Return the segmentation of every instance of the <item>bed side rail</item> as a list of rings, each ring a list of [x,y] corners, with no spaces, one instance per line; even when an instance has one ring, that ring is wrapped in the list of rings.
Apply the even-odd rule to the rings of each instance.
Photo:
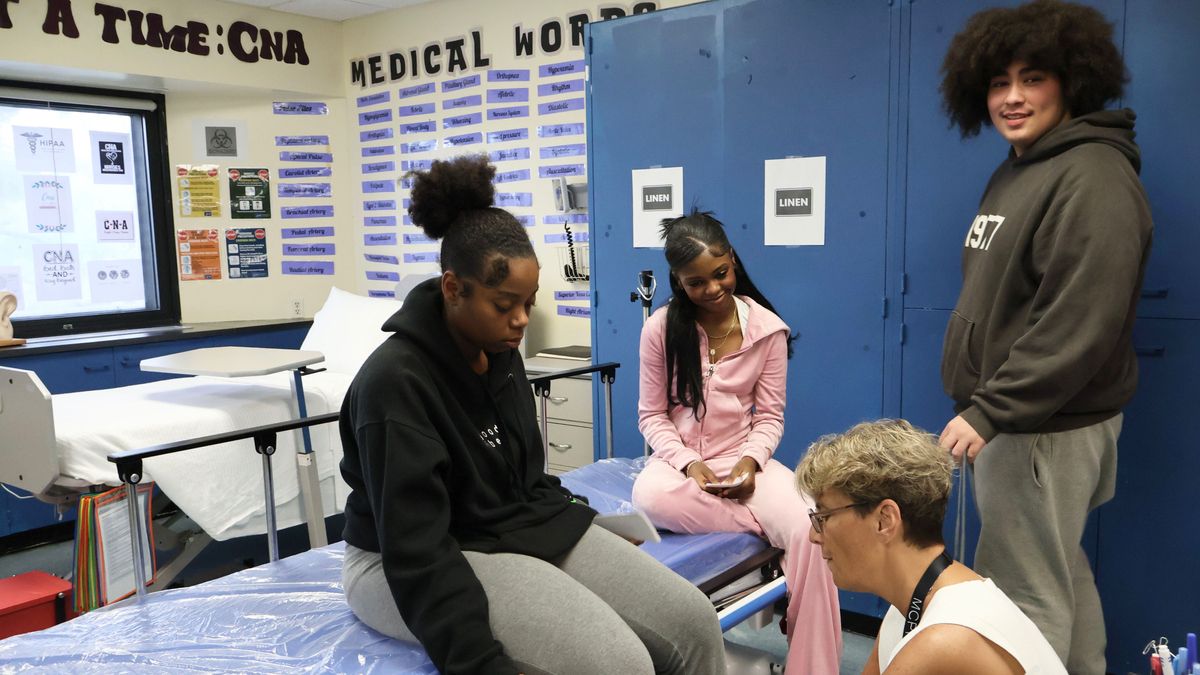
[[[605,441],[607,458],[613,458],[612,385],[615,380],[616,371],[620,364],[616,362],[605,362],[599,364],[566,370],[530,378],[529,382],[533,385],[536,396],[540,399],[540,418],[544,455],[546,464],[545,469],[548,473],[549,446],[547,411],[551,388],[551,384],[554,380],[582,375],[600,374],[600,379],[605,387],[605,422],[606,428]]]
[[[253,439],[256,452],[262,456],[262,462],[269,554],[271,562],[278,559],[278,544],[271,458],[277,446],[277,433],[338,421],[339,415],[337,412],[264,425],[132,450],[113,453],[107,456],[108,461],[116,464],[118,474],[130,495],[135,494],[135,486],[142,480],[144,459],[245,439]],[[137,505],[137,499],[127,499],[133,555],[136,593],[139,601],[144,597],[146,583],[144,561],[140,510]]]

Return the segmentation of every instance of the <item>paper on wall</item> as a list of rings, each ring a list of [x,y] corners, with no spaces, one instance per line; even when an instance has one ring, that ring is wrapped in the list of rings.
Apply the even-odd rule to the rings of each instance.
[[[58,175],[75,172],[75,164],[72,129],[66,128],[28,127],[13,125],[12,130],[16,170],[23,172],[37,172]]]
[[[660,224],[663,219],[682,216],[683,188],[683,167],[666,167],[649,169],[636,169],[632,171],[632,202],[633,246],[637,248],[661,248]]]
[[[69,176],[33,175],[23,176],[28,229],[29,233],[59,233],[70,232],[74,230],[70,180]]]
[[[144,301],[145,297],[141,259],[115,259],[113,260],[90,260],[87,264],[89,288],[92,302],[109,302]]]
[[[825,233],[826,158],[821,156],[765,160],[764,173],[764,245],[825,245]]]
[[[100,131],[89,131],[89,152],[93,163],[92,174],[93,181],[98,184],[132,184],[134,177],[133,154],[130,135],[126,134]]]

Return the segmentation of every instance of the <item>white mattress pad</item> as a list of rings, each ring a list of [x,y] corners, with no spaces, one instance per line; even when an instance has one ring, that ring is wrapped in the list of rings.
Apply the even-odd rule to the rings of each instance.
[[[238,378],[186,377],[116,388],[52,396],[61,476],[97,484],[119,484],[116,467],[106,459],[108,454],[294,419],[299,415],[291,388],[292,372],[283,372],[270,375]],[[261,461],[250,438],[148,459],[144,463],[144,481],[152,481],[214,539],[266,531]],[[323,504],[326,515],[341,512],[348,490],[337,471],[342,452],[335,422],[310,427],[313,448],[325,493],[332,482],[333,504],[327,495]],[[294,453],[303,446],[300,430],[279,433],[273,467],[276,504],[294,503],[300,492]],[[308,415],[338,411],[352,377],[327,370],[303,378]],[[280,528],[298,523],[298,508],[279,514]]]

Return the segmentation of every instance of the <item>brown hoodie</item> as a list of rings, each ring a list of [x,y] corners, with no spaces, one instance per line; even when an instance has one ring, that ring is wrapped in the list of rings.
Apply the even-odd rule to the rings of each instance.
[[[1069,120],[1036,141],[1020,158],[1012,154],[993,173],[963,244],[963,288],[946,330],[941,371],[944,389],[955,402],[956,409],[986,441],[1000,433],[1064,431],[1090,425],[1116,415],[1135,393],[1138,371],[1131,333],[1152,235],[1151,211],[1138,175],[1141,156],[1133,138],[1133,111],[1101,111]]]

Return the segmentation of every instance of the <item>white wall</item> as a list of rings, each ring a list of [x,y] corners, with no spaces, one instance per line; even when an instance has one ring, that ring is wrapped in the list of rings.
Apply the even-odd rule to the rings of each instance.
[[[359,132],[389,126],[395,131],[393,138],[360,142],[360,147],[393,146],[396,154],[380,158],[396,162],[396,171],[385,174],[358,175],[364,179],[386,176],[392,180],[402,175],[401,162],[509,149],[529,149],[529,159],[496,161],[498,173],[529,170],[530,179],[497,184],[497,192],[529,193],[533,205],[508,207],[514,214],[534,219],[529,231],[543,266],[538,303],[527,337],[527,352],[549,346],[590,343],[590,322],[587,318],[559,315],[559,307],[587,309],[588,300],[556,300],[555,292],[588,291],[588,283],[563,280],[563,244],[546,242],[546,236],[563,236],[563,225],[544,220],[555,215],[550,179],[539,178],[540,168],[579,164],[586,168],[586,155],[540,158],[542,148],[586,143],[586,135],[540,138],[537,130],[540,125],[587,122],[585,109],[539,115],[539,104],[585,98],[585,91],[540,95],[537,86],[583,79],[584,75],[540,76],[539,66],[585,59],[583,45],[572,45],[571,16],[586,14],[591,21],[600,20],[600,7],[619,7],[632,14],[636,2],[565,2],[561,0],[531,0],[519,3],[484,0],[441,0],[346,22],[344,53],[347,103],[353,143],[359,141]],[[403,224],[403,201],[409,190],[399,189],[386,197],[397,201],[397,228],[360,227],[363,235],[384,231],[397,232],[398,246],[364,246],[362,235],[355,241],[361,253],[390,254],[402,258],[405,252],[437,250],[437,243],[403,245],[403,236],[419,234],[419,228]],[[369,270],[406,274],[437,272],[437,262],[391,264],[370,262],[359,256],[364,271],[360,278],[361,288],[386,291],[392,284],[365,279]],[[366,86],[350,81],[351,62],[365,62],[370,56],[381,56],[382,83],[370,83],[370,65],[364,67]],[[488,103],[488,90],[511,87],[528,90],[528,102]],[[450,72],[447,41],[464,38],[467,67]],[[529,117],[489,120],[488,110],[509,106],[529,106]],[[446,137],[474,131],[483,134],[484,143],[445,148]],[[488,82],[488,71],[529,70],[528,81]],[[357,112],[389,110],[393,116],[391,123],[359,125]],[[524,128],[529,138],[506,142],[488,143],[488,132]],[[443,128],[446,118],[468,113],[482,113],[482,123],[449,129]],[[455,91],[443,91],[441,83],[479,74],[480,85]],[[444,110],[444,101],[471,95],[481,95],[483,104],[458,109]],[[515,33],[534,31],[534,53],[517,55]],[[403,154],[402,143],[433,140],[439,144],[437,151]],[[434,113],[396,118],[401,105],[434,104]],[[431,120],[438,127],[434,132],[401,134],[401,124]],[[434,75],[424,72],[424,49],[431,44],[441,49],[433,60],[442,70]],[[434,93],[398,99],[401,89],[428,83],[438,84]],[[561,36],[559,49],[545,52],[540,37],[544,24],[551,24],[548,34]],[[392,79],[388,66],[391,53],[398,53],[404,62],[405,76]],[[356,221],[379,212],[367,213],[362,202],[375,199],[375,194],[356,194]],[[359,107],[358,97],[389,93],[388,102]],[[487,66],[476,67],[472,32],[479,34],[480,54],[491,60]],[[573,233],[588,233],[587,221],[571,224]],[[414,76],[411,50],[416,50],[421,66]],[[587,261],[582,247],[577,252],[577,266]],[[586,174],[566,178],[571,182],[585,182]],[[660,8],[687,2],[652,2]]]
[[[532,351],[548,345],[589,343],[589,319],[558,315],[558,307],[586,308],[587,299],[555,301],[555,291],[587,291],[588,284],[563,281],[559,244],[547,244],[544,237],[563,234],[562,224],[544,222],[554,214],[550,180],[537,178],[540,166],[586,164],[586,156],[540,159],[542,147],[585,143],[585,135],[539,139],[538,125],[586,122],[584,109],[539,116],[538,103],[583,98],[584,91],[539,97],[537,85],[579,79],[582,75],[539,78],[538,66],[584,59],[583,47],[571,44],[571,15],[599,21],[601,5],[632,11],[637,2],[598,2],[582,5],[564,0],[530,0],[518,3],[487,0],[443,0],[338,23],[217,1],[128,0],[122,8],[161,15],[166,27],[196,22],[208,28],[206,56],[134,44],[128,20],[115,23],[117,44],[102,40],[104,23],[91,4],[74,3],[73,14],[80,36],[75,39],[43,32],[48,3],[29,1],[5,4],[13,26],[0,29],[0,78],[165,92],[167,99],[170,165],[209,163],[194,143],[194,127],[205,122],[237,122],[249,135],[243,166],[267,166],[276,184],[280,167],[299,165],[278,161],[280,149],[332,151],[333,183],[331,200],[280,200],[273,187],[273,217],[268,220],[232,220],[227,209],[216,219],[179,218],[177,185],[171,180],[175,230],[259,226],[268,230],[269,277],[258,279],[229,279],[225,264],[221,281],[180,281],[183,320],[189,322],[290,317],[294,299],[302,300],[305,315],[312,316],[332,283],[362,293],[392,291],[394,282],[367,279],[370,272],[433,273],[439,268],[435,262],[388,265],[365,261],[364,254],[396,255],[437,251],[437,244],[402,244],[404,235],[418,235],[419,229],[401,224],[407,190],[375,195],[363,194],[362,180],[396,180],[402,174],[401,161],[452,156],[464,152],[527,147],[530,159],[497,163],[501,172],[529,170],[530,179],[498,185],[498,191],[530,193],[532,206],[510,208],[516,214],[534,219],[530,231],[543,265],[539,306],[527,340]],[[309,65],[262,60],[249,64],[232,57],[228,43],[235,20],[274,31],[297,30],[303,37]],[[333,225],[334,238],[302,240],[296,243],[335,243],[334,276],[281,276],[282,228]],[[421,50],[434,42],[442,46],[440,74],[423,73],[364,87],[351,82],[351,63],[372,55]],[[401,153],[402,142],[443,138],[458,133],[525,128],[529,137],[515,142],[446,148],[414,155]],[[487,90],[502,86],[527,88],[529,117],[500,121],[487,121]],[[489,66],[450,73],[445,41],[469,35],[478,30]],[[399,99],[400,88],[478,74],[482,84],[468,90]],[[397,227],[366,228],[363,202],[375,198],[395,199]],[[273,116],[272,102],[297,100],[327,103],[326,116]],[[278,217],[281,205],[332,204],[334,218],[285,220]],[[276,135],[329,135],[331,147],[279,148],[274,145]],[[459,112],[480,112],[485,120],[478,126],[441,130],[444,118]],[[530,70],[529,81],[504,84],[487,82],[487,70]],[[540,43],[542,25],[558,23],[563,46],[548,54]],[[396,117],[400,104],[437,103],[434,115],[405,118]],[[440,128],[431,134],[400,135],[399,123],[430,119]],[[394,119],[386,125],[359,126],[360,111],[390,109]],[[516,27],[535,32],[533,55],[516,55],[514,35]],[[442,111],[441,102],[478,93],[484,104],[459,111]],[[389,141],[359,142],[359,131],[390,125],[395,134]],[[394,232],[397,246],[364,246],[364,233]],[[361,146],[394,144],[395,155],[363,159]],[[374,159],[395,161],[395,171],[364,174],[361,165]],[[389,91],[388,103],[359,108],[357,98]],[[688,3],[676,0],[654,2],[659,9]],[[587,232],[587,223],[574,223],[573,232]],[[223,199],[228,199],[228,181],[220,180]],[[583,175],[568,177],[572,183],[587,180]],[[215,160],[223,169],[234,164]],[[580,249],[577,264],[586,260]]]
[[[0,28],[0,78],[166,93],[169,161],[172,165],[208,162],[193,143],[193,122],[208,120],[233,120],[243,125],[247,131],[245,165],[269,167],[274,180],[281,165],[273,136],[289,134],[329,134],[335,162],[352,149],[345,140],[341,24],[211,0],[184,3],[161,0],[132,0],[119,4],[123,9],[160,14],[166,27],[196,22],[208,26],[208,55],[175,52],[132,42],[129,19],[114,24],[118,44],[103,41],[104,22],[93,10],[93,3],[72,3],[78,39],[43,32],[48,3],[28,1],[6,5],[12,28]],[[229,279],[223,262],[222,281],[180,281],[182,317],[185,322],[281,318],[291,316],[292,299],[301,299],[307,316],[319,308],[331,284],[351,285],[355,264],[345,242],[352,234],[345,227],[337,229],[334,277],[281,276],[281,228],[315,223],[279,219],[280,203],[302,205],[312,200],[281,200],[272,195],[273,218],[260,220],[231,220],[226,207],[220,218],[179,218],[178,189],[171,180],[175,230],[260,226],[268,231],[269,277],[258,279]],[[234,58],[227,45],[231,28],[237,20],[274,31],[299,31],[309,60],[308,65],[281,63],[268,59],[249,64]],[[323,117],[272,115],[273,101],[326,101],[331,113]],[[349,212],[349,172],[335,165],[332,180],[335,216]],[[228,199],[228,182],[221,177],[222,199]]]

